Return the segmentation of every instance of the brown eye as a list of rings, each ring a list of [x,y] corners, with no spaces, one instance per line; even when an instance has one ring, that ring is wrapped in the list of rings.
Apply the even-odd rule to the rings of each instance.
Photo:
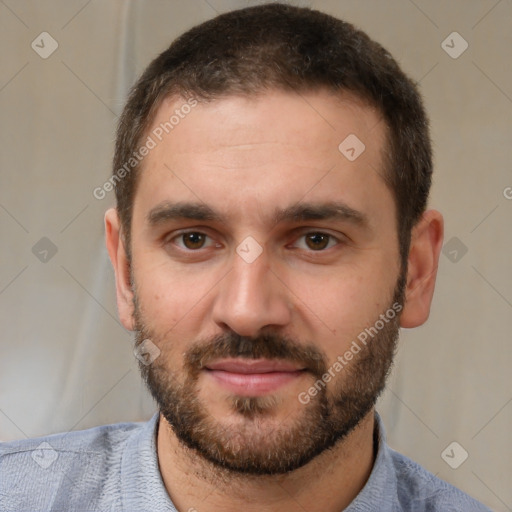
[[[203,248],[206,239],[206,235],[196,232],[184,233],[181,237],[183,244],[186,248],[191,250]]]
[[[326,248],[329,243],[331,236],[326,234],[320,233],[311,233],[306,235],[305,234],[305,238],[307,247],[313,250],[321,250]]]

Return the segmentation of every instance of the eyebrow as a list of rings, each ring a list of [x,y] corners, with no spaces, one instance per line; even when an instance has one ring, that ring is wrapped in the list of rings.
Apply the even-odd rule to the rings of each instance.
[[[316,220],[336,220],[347,221],[365,228],[369,223],[367,215],[360,211],[354,209],[342,202],[328,202],[326,203],[299,203],[284,209],[276,211],[273,219],[276,224],[280,222],[300,222]]]
[[[147,216],[147,220],[150,226],[156,226],[170,220],[180,220],[187,219],[201,221],[216,221],[220,222],[224,219],[208,206],[202,203],[180,202],[176,203],[168,202],[164,202],[151,209]]]
[[[317,220],[337,220],[346,221],[361,227],[368,227],[369,223],[367,215],[360,211],[354,209],[342,202],[308,203],[301,202],[284,209],[276,209],[271,217],[274,224],[285,222],[301,222]],[[152,228],[171,220],[185,220],[206,221],[223,223],[227,221],[222,215],[203,203],[193,202],[164,202],[151,209],[147,216],[148,223]]]

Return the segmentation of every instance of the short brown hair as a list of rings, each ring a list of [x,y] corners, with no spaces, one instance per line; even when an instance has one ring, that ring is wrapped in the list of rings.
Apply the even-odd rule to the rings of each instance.
[[[425,210],[431,183],[432,153],[427,119],[417,87],[404,73],[389,53],[380,45],[349,23],[315,10],[274,3],[228,12],[192,28],[177,39],[149,65],[131,91],[118,125],[113,171],[115,175],[137,150],[163,100],[173,94],[205,102],[230,95],[254,95],[270,89],[303,92],[324,88],[334,92],[349,91],[375,107],[381,112],[388,128],[385,168],[382,174],[395,199],[402,266],[406,265],[412,228]],[[140,168],[139,164],[115,184],[117,204],[128,253],[130,255],[130,233],[132,209]]]

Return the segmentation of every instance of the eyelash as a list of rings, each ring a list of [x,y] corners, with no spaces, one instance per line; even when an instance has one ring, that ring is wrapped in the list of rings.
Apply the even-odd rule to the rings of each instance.
[[[303,248],[299,248],[302,250],[313,253],[318,253],[325,252],[335,246],[344,243],[340,239],[331,234],[321,231],[309,231],[300,235],[296,240],[302,239],[310,235],[322,235],[329,238],[328,245],[326,248],[318,250]],[[220,244],[215,244],[215,242],[206,247],[204,246],[197,249],[191,249],[178,245],[174,240],[179,240],[183,241],[183,237],[190,234],[195,234],[202,235],[213,241],[212,237],[205,233],[204,232],[191,230],[192,231],[185,231],[178,234],[169,239],[167,243],[173,243],[182,251],[191,253],[198,252],[213,246],[221,247]],[[335,245],[331,245],[331,241],[335,241]]]

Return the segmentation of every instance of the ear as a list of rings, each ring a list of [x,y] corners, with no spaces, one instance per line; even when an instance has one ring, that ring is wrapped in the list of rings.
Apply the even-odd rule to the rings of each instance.
[[[133,315],[134,311],[133,300],[133,294],[130,281],[130,271],[128,259],[126,253],[124,239],[122,235],[120,221],[118,213],[115,208],[110,208],[105,215],[105,237],[106,245],[115,274],[117,302],[120,320],[125,328],[131,331],[134,330],[134,324]]]
[[[444,224],[442,215],[437,210],[430,210],[425,212],[413,229],[411,235],[411,242],[408,259],[407,283],[405,293],[405,304],[400,320],[400,326],[406,328],[413,328],[421,325],[428,319],[436,280],[439,257],[442,246],[444,231]]]

